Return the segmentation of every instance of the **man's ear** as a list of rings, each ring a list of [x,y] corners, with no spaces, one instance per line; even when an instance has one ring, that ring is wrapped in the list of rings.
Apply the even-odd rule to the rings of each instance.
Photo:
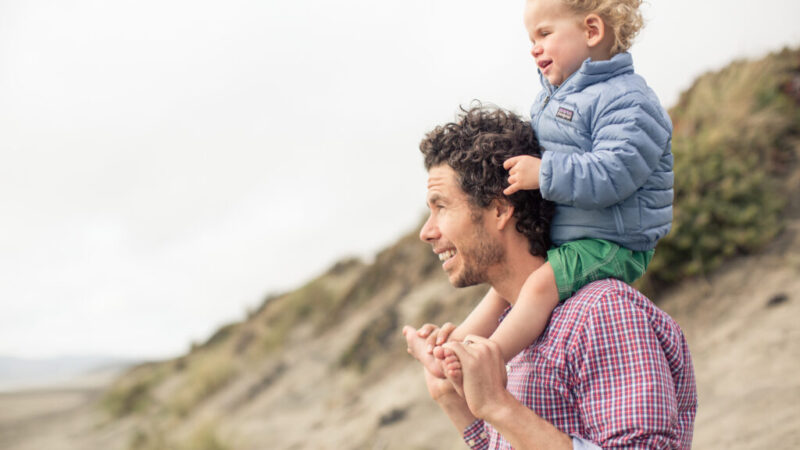
[[[588,47],[594,47],[601,43],[606,35],[605,24],[601,17],[594,13],[590,13],[584,19],[584,25]]]
[[[507,227],[513,217],[514,207],[511,203],[504,199],[497,199],[493,201],[492,210],[497,229],[502,230]]]

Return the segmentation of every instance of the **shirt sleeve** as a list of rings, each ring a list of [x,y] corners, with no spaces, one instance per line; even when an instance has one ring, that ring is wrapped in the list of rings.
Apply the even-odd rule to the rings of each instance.
[[[679,448],[677,400],[670,367],[655,331],[646,314],[625,296],[630,294],[613,291],[608,293],[592,307],[576,342],[570,350],[571,380],[576,386],[579,413],[584,424],[583,436],[601,447],[674,448]]]
[[[617,99],[603,109],[593,125],[591,150],[583,153],[550,151],[543,154],[540,170],[541,195],[551,201],[584,209],[602,209],[620,202],[629,197],[641,187],[656,169],[671,140],[671,130],[666,128],[660,115],[660,105],[643,104],[641,95],[629,94]]]
[[[477,419],[465,429],[462,435],[465,443],[473,450],[483,450],[488,449],[488,435],[485,430],[485,424],[483,420]]]
[[[577,437],[572,437],[573,450],[600,450],[602,449],[590,441]]]

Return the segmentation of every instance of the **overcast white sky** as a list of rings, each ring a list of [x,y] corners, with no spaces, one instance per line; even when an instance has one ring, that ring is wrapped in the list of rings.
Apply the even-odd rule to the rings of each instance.
[[[346,255],[369,256],[418,224],[424,210],[425,175],[416,146],[426,130],[453,117],[458,106],[476,98],[526,114],[539,85],[521,20],[522,0],[408,0],[403,2],[375,0],[115,0],[0,0],[0,355],[33,357],[73,354],[101,354],[134,357],[166,357],[184,352],[192,340],[202,341],[221,324],[242,318],[246,309],[256,307],[267,293],[292,289]],[[632,50],[637,68],[669,108],[697,74],[721,67],[735,58],[758,56],[786,45],[800,46],[800,3],[795,0],[731,1],[651,0],[644,11],[649,23]]]

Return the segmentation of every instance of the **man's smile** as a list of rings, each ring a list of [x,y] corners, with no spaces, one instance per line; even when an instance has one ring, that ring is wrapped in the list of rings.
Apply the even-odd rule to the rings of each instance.
[[[454,249],[450,250],[446,250],[438,254],[440,261],[444,261],[451,258],[455,255],[456,251]]]
[[[447,249],[439,252],[433,251],[438,255],[439,260],[443,262],[443,268],[450,262],[457,253],[455,249]]]

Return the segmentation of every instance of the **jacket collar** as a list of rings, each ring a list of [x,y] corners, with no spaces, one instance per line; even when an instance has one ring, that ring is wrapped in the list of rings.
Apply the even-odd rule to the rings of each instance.
[[[633,68],[632,57],[628,51],[614,55],[610,60],[600,61],[592,61],[591,58],[587,58],[576,72],[571,75],[558,87],[552,86],[539,70],[540,81],[545,90],[552,96],[557,92],[561,95],[566,95],[573,92],[582,90],[586,87],[609,79],[616,76],[628,73],[633,73]]]

